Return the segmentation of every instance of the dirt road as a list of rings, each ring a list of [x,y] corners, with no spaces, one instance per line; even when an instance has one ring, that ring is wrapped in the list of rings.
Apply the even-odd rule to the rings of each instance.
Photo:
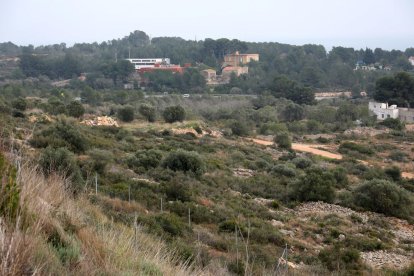
[[[333,153],[323,150],[317,149],[318,147],[322,147],[325,145],[313,145],[296,143],[292,143],[292,149],[297,151],[306,152],[332,159],[339,159],[339,160],[343,158],[341,154],[337,154]],[[269,145],[273,145],[273,143],[274,142],[260,139],[250,139],[254,142],[258,144],[269,146]]]

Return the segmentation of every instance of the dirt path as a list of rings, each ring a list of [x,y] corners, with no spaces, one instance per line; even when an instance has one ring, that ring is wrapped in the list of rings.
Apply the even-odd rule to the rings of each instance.
[[[414,173],[406,172],[402,172],[401,175],[403,178],[412,179],[414,179]]]
[[[310,145],[306,144],[292,143],[292,149],[296,150],[297,151],[308,152],[317,155],[332,159],[337,159],[339,160],[343,158],[341,154],[337,154],[333,153],[323,150],[318,149],[315,147],[320,147],[320,145]]]
[[[343,158],[341,154],[337,154],[333,153],[323,150],[317,149],[317,147],[322,147],[325,145],[313,145],[296,143],[292,143],[292,149],[297,151],[306,152],[332,159],[341,159]],[[267,146],[273,145],[273,143],[274,142],[260,139],[251,139],[251,141],[255,142],[255,143]]]
[[[292,143],[292,149],[297,151],[306,152],[332,159],[335,159],[340,160],[344,157],[340,154],[332,153],[324,150],[316,149],[321,147],[325,147],[325,145],[317,145],[306,144],[296,143]],[[275,144],[271,141],[260,139],[249,139],[255,143],[262,145],[269,146]],[[410,172],[402,172],[401,175],[404,178],[410,179],[414,179],[414,173]],[[362,160],[357,160],[368,167],[370,164],[369,162]]]

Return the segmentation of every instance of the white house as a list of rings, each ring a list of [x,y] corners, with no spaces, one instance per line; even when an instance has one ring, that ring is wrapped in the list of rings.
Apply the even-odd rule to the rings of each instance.
[[[399,110],[396,105],[393,105],[389,106],[388,103],[369,102],[369,110],[373,112],[377,117],[378,120],[384,120],[388,118],[392,118],[397,119],[399,116]]]
[[[164,64],[169,65],[170,63],[170,59],[168,58],[145,58],[143,59],[139,58],[135,58],[133,59],[126,59],[134,65],[136,70],[138,70],[144,68],[153,68],[157,65],[155,64]]]
[[[414,65],[414,56],[410,56],[408,60],[413,67]]]

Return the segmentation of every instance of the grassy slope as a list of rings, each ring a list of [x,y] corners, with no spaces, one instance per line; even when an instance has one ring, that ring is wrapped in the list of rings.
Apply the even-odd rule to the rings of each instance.
[[[0,229],[0,248],[1,252],[0,269],[0,275],[20,275],[24,274],[59,275],[205,275],[206,273],[180,262],[174,257],[174,253],[167,250],[162,241],[145,233],[138,228],[135,235],[133,227],[119,223],[115,223],[103,213],[99,207],[93,204],[84,196],[74,199],[65,190],[65,180],[57,176],[46,179],[32,167],[23,165],[17,177],[17,183],[20,188],[19,211],[16,219],[2,217]]]

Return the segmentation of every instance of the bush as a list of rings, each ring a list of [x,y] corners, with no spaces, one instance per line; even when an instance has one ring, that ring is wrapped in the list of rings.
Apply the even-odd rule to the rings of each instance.
[[[155,218],[157,222],[165,232],[166,232],[172,236],[181,236],[187,229],[187,228],[186,224],[181,221],[179,217],[174,214],[163,214],[159,215]]]
[[[27,103],[25,99],[20,97],[12,101],[12,106],[13,108],[18,110],[21,111],[25,111],[27,107]]]
[[[301,157],[297,157],[293,159],[292,162],[297,168],[301,169],[305,169],[311,166],[312,165],[312,161],[310,159]]]
[[[66,113],[66,108],[64,104],[59,98],[55,97],[52,97],[48,99],[48,101],[47,108],[46,108],[49,113],[53,115],[64,114]]]
[[[321,250],[318,256],[320,260],[329,270],[333,271],[338,269],[346,271],[352,275],[354,274],[362,268],[359,251],[355,249],[341,248],[337,245],[332,248],[328,248]]]
[[[162,153],[161,151],[150,149],[152,150],[141,150],[136,152],[132,157],[127,160],[127,163],[130,168],[135,170],[141,167],[147,170],[150,168],[154,168],[158,166],[162,158]]]
[[[302,176],[298,181],[294,182],[291,186],[291,197],[299,201],[324,201],[330,203],[334,201],[335,195],[334,184],[335,186],[335,180],[332,174],[328,172],[324,172],[321,168],[311,168],[306,171],[306,175]]]
[[[150,105],[146,104],[142,104],[139,108],[139,113],[149,122],[154,122],[156,118],[156,111],[154,107]]]
[[[274,138],[274,141],[277,145],[280,148],[290,150],[291,148],[291,140],[288,133],[285,132],[277,134]]]
[[[65,120],[61,120],[52,126],[40,132],[35,134],[30,142],[34,147],[38,147],[43,148],[48,146],[57,147],[65,147],[72,151],[77,153],[85,151],[88,147],[87,141],[77,128],[72,122]]]
[[[352,142],[345,142],[340,145],[339,150],[340,153],[347,153],[350,151],[354,151],[362,154],[371,155],[375,152],[368,146],[363,145],[354,143]]]
[[[389,181],[385,180],[374,179],[370,181],[366,181],[354,190],[354,203],[359,206],[367,210],[397,217],[408,218],[413,212],[413,203],[412,196],[410,196],[409,192]]]
[[[204,163],[198,153],[181,150],[176,151],[172,152],[164,159],[162,163],[163,167],[176,171],[190,172],[196,175],[201,175],[204,171]]]
[[[333,175],[335,179],[336,183],[336,187],[340,188],[344,188],[348,186],[349,183],[347,174],[348,174],[346,169],[340,166],[336,166],[331,172]]]
[[[184,109],[184,108],[179,105],[175,106],[172,106],[168,107],[164,110],[162,115],[163,115],[164,120],[168,123],[173,123],[177,121],[182,121],[185,119],[186,113]]]
[[[272,173],[273,173],[289,177],[293,177],[296,176],[296,171],[294,167],[290,164],[290,166],[287,164],[276,164],[272,169]]]
[[[401,180],[401,172],[400,168],[396,166],[392,166],[392,167],[387,168],[384,170],[385,174],[389,176],[393,181],[397,181]]]
[[[0,215],[5,218],[14,220],[17,215],[19,205],[20,191],[17,184],[16,179],[16,175],[17,171],[6,159],[4,155],[0,151],[0,176],[1,190],[0,211]]]
[[[190,185],[189,180],[178,177],[175,177],[167,183],[165,185],[165,193],[167,197],[167,200],[178,201],[187,202],[191,200],[191,196]]]
[[[407,153],[397,150],[394,150],[396,151],[392,151],[389,155],[389,158],[394,161],[401,162],[407,162],[407,160],[409,156]]]
[[[402,131],[405,127],[404,123],[402,122],[398,119],[390,118],[386,118],[384,121],[380,122],[380,124],[387,127],[395,130]]]
[[[243,123],[237,120],[235,120],[229,124],[229,128],[231,129],[233,135],[240,136],[246,136],[249,134],[249,130],[245,122]]]
[[[79,118],[83,116],[85,112],[85,109],[82,104],[77,101],[73,101],[67,105],[66,109],[68,116],[75,117],[75,118]]]
[[[128,106],[118,109],[117,116],[121,121],[126,122],[130,122],[134,120],[134,110],[131,106]]]
[[[80,187],[82,179],[79,168],[77,164],[73,153],[69,151],[65,148],[56,148],[48,147],[42,151],[39,162],[39,165],[45,175],[49,175],[53,173],[57,173],[68,179],[72,182],[73,186],[73,191],[76,193]]]
[[[92,150],[87,152],[90,157],[88,164],[90,170],[96,172],[100,174],[104,174],[105,173],[105,169],[110,162],[111,162],[113,157],[111,152],[110,152],[106,150],[94,149]]]

